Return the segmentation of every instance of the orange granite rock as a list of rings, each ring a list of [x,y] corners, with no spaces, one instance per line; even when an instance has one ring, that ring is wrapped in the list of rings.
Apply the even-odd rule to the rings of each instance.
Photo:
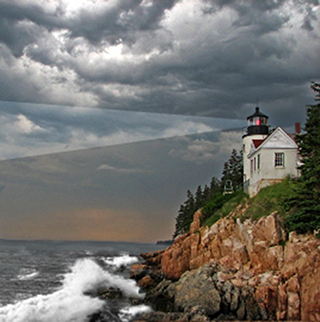
[[[166,249],[161,256],[161,268],[166,279],[177,280],[183,273],[191,269],[196,269],[209,262],[214,262],[231,269],[235,269],[235,275],[221,278],[230,280],[236,286],[248,285],[256,289],[256,298],[261,299],[261,304],[279,320],[287,320],[285,319],[315,321],[320,320],[320,240],[312,235],[299,235],[295,233],[290,233],[288,240],[276,212],[255,222],[248,220],[243,223],[238,220],[223,218],[210,227],[200,227],[201,211],[197,211],[194,216],[194,220],[189,233],[177,238],[172,246]]]

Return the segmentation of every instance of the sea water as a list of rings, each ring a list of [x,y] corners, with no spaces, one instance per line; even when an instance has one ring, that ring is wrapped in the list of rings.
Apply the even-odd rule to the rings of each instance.
[[[151,309],[145,305],[132,305],[129,298],[143,298],[143,294],[134,281],[128,278],[130,265],[141,261],[140,253],[163,249],[163,245],[116,242],[76,242],[54,241],[28,241],[0,240],[0,322],[83,322],[88,321],[90,316],[102,309],[108,310],[118,317],[121,322],[130,321],[137,314]],[[103,287],[113,287],[122,291],[123,297],[117,300],[102,300],[91,295]]]

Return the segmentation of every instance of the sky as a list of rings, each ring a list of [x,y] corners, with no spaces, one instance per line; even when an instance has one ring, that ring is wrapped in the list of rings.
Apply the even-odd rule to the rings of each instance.
[[[208,183],[214,175],[220,177],[223,165],[233,148],[240,149],[242,132],[246,125],[246,117],[252,113],[257,104],[270,118],[270,124],[292,132],[294,122],[304,122],[306,105],[314,103],[314,95],[310,89],[310,81],[320,81],[320,48],[319,33],[320,4],[318,0],[162,0],[0,0],[0,238],[86,240],[119,240],[149,242],[171,238],[178,209],[186,197],[186,191]]]

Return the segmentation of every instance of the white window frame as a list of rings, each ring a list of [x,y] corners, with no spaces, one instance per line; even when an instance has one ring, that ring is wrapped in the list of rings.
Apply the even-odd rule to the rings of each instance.
[[[285,166],[285,156],[284,152],[276,152],[274,155],[274,167],[277,168],[284,168]]]

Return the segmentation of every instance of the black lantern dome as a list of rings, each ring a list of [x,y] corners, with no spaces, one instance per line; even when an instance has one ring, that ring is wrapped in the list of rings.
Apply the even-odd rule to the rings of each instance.
[[[255,113],[250,116],[247,117],[247,135],[251,135],[260,134],[264,135],[265,134],[269,134],[268,118],[270,118],[264,114],[260,112],[259,107],[255,107]]]

